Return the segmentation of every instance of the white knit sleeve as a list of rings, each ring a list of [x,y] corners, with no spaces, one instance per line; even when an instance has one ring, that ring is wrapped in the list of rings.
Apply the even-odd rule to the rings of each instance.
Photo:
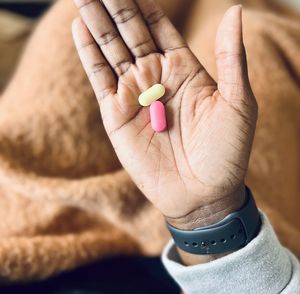
[[[173,241],[170,241],[164,250],[162,260],[167,270],[175,280],[179,284],[186,294],[198,294],[202,293],[231,294],[275,294],[279,293],[288,294],[300,294],[300,264],[296,257],[288,250],[282,246],[277,238],[269,221],[265,214],[260,211],[262,219],[262,226],[258,236],[254,239],[245,247],[226,256],[208,263],[192,266],[183,266],[178,255]]]

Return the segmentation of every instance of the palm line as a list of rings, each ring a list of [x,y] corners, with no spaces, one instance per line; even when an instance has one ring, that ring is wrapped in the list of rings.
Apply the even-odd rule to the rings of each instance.
[[[119,131],[134,119],[137,117],[142,108],[138,108],[133,114],[134,115],[130,117],[124,121],[121,125],[110,132],[109,133],[108,135],[111,136],[115,133]],[[182,81],[177,88],[177,89],[174,90],[174,94],[172,95],[165,101],[164,102],[165,106],[169,101],[172,101],[175,96],[176,96],[179,91],[180,93],[180,88],[184,85],[190,75],[189,73]],[[120,84],[121,84],[128,89],[133,94],[131,89],[129,85],[123,84],[125,83],[121,80],[123,79],[118,79],[117,83]],[[201,71],[203,70],[203,68],[199,68],[197,71],[188,82],[184,89],[185,90],[190,81]],[[166,83],[171,77],[171,73],[170,73],[164,83]],[[160,57],[166,58],[165,56],[160,54],[162,56]],[[160,81],[161,79],[162,71],[160,74]],[[117,91],[116,95],[118,95],[118,88]],[[117,104],[119,105],[118,101]],[[156,54],[158,53],[153,53]]]

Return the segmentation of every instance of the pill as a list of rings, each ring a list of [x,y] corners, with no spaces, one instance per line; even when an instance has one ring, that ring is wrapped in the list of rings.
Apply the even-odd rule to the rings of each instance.
[[[165,130],[167,126],[166,116],[164,104],[163,103],[159,101],[156,101],[152,103],[150,107],[150,113],[151,125],[154,131],[159,132],[161,132]]]
[[[142,93],[139,97],[139,103],[143,106],[147,106],[151,105],[151,103],[159,99],[164,96],[165,92],[165,88],[163,85],[159,84],[156,84],[154,85]]]

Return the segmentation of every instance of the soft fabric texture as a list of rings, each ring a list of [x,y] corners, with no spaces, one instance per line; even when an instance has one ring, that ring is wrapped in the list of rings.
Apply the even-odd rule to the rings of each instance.
[[[164,264],[172,276],[179,284],[186,294],[210,293],[227,294],[229,293],[234,294],[273,294],[277,293],[290,294],[300,294],[300,264],[296,257],[288,250],[282,246],[277,238],[267,217],[261,212],[262,220],[262,226],[258,236],[251,241],[247,246],[226,256],[204,264],[192,266],[185,266],[182,264],[173,241],[169,242],[164,251],[162,257]]]
[[[16,15],[7,11],[0,11],[0,74],[0,90],[4,87],[7,82],[12,74],[14,67],[16,64],[22,48],[31,31],[33,26],[33,22],[27,18]]]
[[[71,0],[59,0],[39,23],[30,40],[13,78],[0,97],[0,283],[24,282],[43,279],[113,255],[124,254],[159,255],[170,236],[166,229],[163,217],[141,194],[119,163],[104,130],[95,97],[84,73],[73,44],[70,27],[73,19],[78,13]],[[276,14],[271,12],[268,1],[249,1],[244,4],[244,31],[251,82],[260,107],[260,117],[247,182],[253,191],[259,205],[269,217],[281,242],[300,258],[300,220],[298,216],[300,204],[300,153],[299,127],[300,95],[299,85],[300,75],[300,22],[295,12],[282,9],[277,5],[272,6]],[[211,74],[215,76],[213,48],[216,28],[225,9],[236,1],[221,2],[217,0],[190,1],[190,5],[172,1],[161,1],[177,24],[184,23],[181,29],[195,53]],[[186,11],[187,18],[183,17],[182,11]]]

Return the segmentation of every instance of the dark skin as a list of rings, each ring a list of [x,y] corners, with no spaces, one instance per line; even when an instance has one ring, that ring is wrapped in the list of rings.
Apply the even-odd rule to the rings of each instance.
[[[219,221],[229,213],[241,207],[245,199],[244,183],[257,119],[257,105],[249,84],[242,34],[241,6],[234,6],[227,12],[219,28],[216,41],[216,59],[218,71],[218,82],[212,79],[160,8],[151,0],[105,0],[101,1],[75,0],[82,16],[73,22],[73,35],[80,57],[97,97],[106,131],[122,164],[145,195],[165,216],[168,222],[181,229],[190,229]],[[138,95],[157,82],[163,84],[167,91],[162,101],[167,109],[168,129],[162,133],[155,133],[151,127],[148,108],[142,107],[138,104]],[[194,264],[208,261],[221,256],[195,256],[179,252],[185,264]]]

